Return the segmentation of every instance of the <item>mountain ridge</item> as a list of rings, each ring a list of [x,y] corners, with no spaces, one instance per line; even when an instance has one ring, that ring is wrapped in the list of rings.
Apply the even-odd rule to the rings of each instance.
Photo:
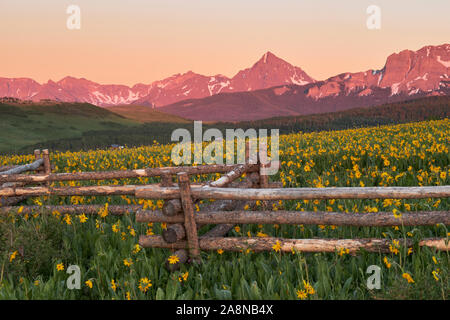
[[[115,105],[131,104],[148,105],[158,107],[190,98],[201,98],[224,92],[246,91],[267,88],[275,85],[295,83],[305,84],[315,81],[300,68],[292,65],[268,51],[251,67],[240,71],[232,79],[222,75],[206,76],[190,71],[173,75],[164,79],[155,81],[149,84],[140,83],[130,86],[115,84],[100,84],[84,78],[78,78],[67,76],[58,81],[49,80],[45,83],[41,84],[30,78],[0,78],[0,96],[17,98],[23,100],[39,101],[45,99],[68,102],[85,102],[104,107]]]
[[[337,111],[363,106],[370,106],[433,95],[448,95],[450,84],[450,43],[434,46],[425,46],[416,51],[406,49],[389,55],[383,69],[371,69],[360,72],[345,72],[320,81],[315,80],[300,68],[292,65],[268,51],[250,67],[239,71],[231,78],[222,75],[206,76],[189,71],[147,84],[137,84],[131,87],[123,85],[102,85],[83,78],[66,77],[56,82],[50,80],[42,85],[30,78],[0,78],[0,96],[12,96],[23,100],[30,99],[36,101],[43,99],[70,102],[85,102],[104,107],[130,104],[162,108],[166,112],[189,119],[213,121],[234,121],[258,119],[277,116],[297,115]]]

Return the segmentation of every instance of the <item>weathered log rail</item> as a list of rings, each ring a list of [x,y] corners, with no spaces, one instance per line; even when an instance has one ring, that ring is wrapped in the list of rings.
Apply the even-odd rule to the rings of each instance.
[[[9,177],[28,171],[35,171],[40,169],[44,164],[44,160],[45,159],[42,158],[38,159],[32,163],[19,166],[14,166],[9,169],[9,170],[3,171],[2,170],[1,175],[5,177]],[[9,179],[5,179],[5,181],[0,180],[0,184],[2,182],[12,182],[12,181],[16,182],[21,182],[14,179],[10,181],[6,181]]]
[[[307,211],[302,212],[296,211],[230,211],[226,212],[220,211],[212,211],[208,212],[198,212],[195,216],[196,223],[201,224],[264,224],[317,225],[354,226],[431,226],[442,223],[450,226],[450,213],[442,211],[425,211],[405,213],[398,217],[391,212],[364,213],[352,214],[339,212]],[[151,211],[139,209],[136,214],[136,222],[147,223],[161,222],[168,223],[184,223],[183,215],[167,216],[160,211]]]
[[[16,212],[20,209],[22,215],[28,214],[41,213],[48,214],[56,211],[62,214],[68,214],[75,215],[83,213],[89,215],[96,215],[99,211],[105,207],[104,205],[94,205],[43,205],[41,206],[37,205],[15,206],[6,206],[0,207],[0,214],[4,215],[9,213]],[[123,215],[126,213],[134,213],[141,209],[142,209],[142,205],[108,205],[108,214],[113,215]]]
[[[190,175],[220,173],[227,173],[240,166],[238,165],[201,165],[197,166],[171,167],[150,168],[134,170],[123,170],[96,172],[61,173],[55,173],[39,175],[10,175],[0,171],[0,183],[9,182],[25,182],[30,183],[43,182],[66,181],[91,180],[131,179],[132,178],[157,177],[157,176],[174,175],[181,172],[185,172]],[[258,166],[254,164],[250,164],[243,170],[246,172],[254,172],[258,170]]]
[[[219,188],[207,186],[192,186],[192,197],[200,199],[219,199],[224,200],[228,199],[237,200],[287,200],[306,199],[310,200],[319,199],[406,199],[437,198],[450,197],[450,186],[410,187],[367,187],[363,188],[357,187],[314,188],[260,189]],[[141,186],[136,188],[136,197],[140,198],[159,199],[175,199],[180,197],[180,189],[177,187],[162,187],[155,184],[150,186]]]
[[[394,239],[380,239],[376,238],[356,239],[291,239],[267,237],[263,238],[249,237],[217,237],[201,236],[198,241],[200,250],[216,250],[220,249],[228,251],[243,251],[249,249],[255,252],[269,251],[273,250],[273,246],[278,244],[280,252],[334,252],[341,249],[348,249],[350,253],[354,254],[363,249],[370,252],[389,252],[389,245],[392,245]],[[188,247],[186,241],[180,241],[176,243],[168,243],[163,240],[161,236],[140,236],[139,242],[142,247],[152,247],[176,249],[184,249]],[[427,238],[420,241],[417,245],[431,247],[440,250],[449,250],[450,247],[447,239],[433,238]],[[396,240],[407,246],[411,246],[415,243],[410,239],[400,239]]]

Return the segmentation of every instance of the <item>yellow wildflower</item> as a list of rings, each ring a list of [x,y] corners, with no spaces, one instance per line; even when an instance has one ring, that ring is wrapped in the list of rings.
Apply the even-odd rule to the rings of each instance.
[[[176,255],[171,255],[170,257],[169,255],[168,262],[171,264],[175,264],[180,261],[179,257]]]
[[[306,299],[307,298],[307,294],[305,290],[297,290],[297,297],[302,300]]]
[[[112,279],[111,282],[111,287],[114,292],[118,289],[117,288],[118,284],[116,283],[114,279]]]
[[[85,285],[91,289],[92,289],[93,285],[93,282],[91,280],[87,280],[86,282],[85,280]]]
[[[63,221],[65,221],[67,225],[71,225],[72,224],[72,220],[70,215],[66,214],[63,219]]]
[[[10,255],[9,262],[11,262],[15,259],[18,252],[19,251],[15,251]]]
[[[393,213],[394,217],[398,219],[399,218],[403,215],[402,214],[398,212],[398,210],[394,208],[393,211]]]
[[[435,270],[433,270],[432,273],[433,276],[436,281],[440,281],[439,280],[438,274],[439,275],[437,271]]]
[[[277,240],[275,244],[275,245],[272,246],[272,247],[275,252],[280,252],[281,248],[281,244],[280,241]]]
[[[123,262],[125,266],[130,267],[133,263],[131,258],[127,258],[129,259],[124,259]]]
[[[432,256],[432,259],[435,264],[438,264],[438,262],[435,256]]]
[[[139,281],[139,285],[138,288],[143,292],[147,292],[150,287],[152,287],[151,279],[150,281],[146,276],[145,278],[141,278]]]
[[[136,254],[141,251],[141,248],[139,244],[135,244],[134,248],[132,252],[135,254]]]
[[[84,213],[80,215],[78,215],[78,220],[79,218],[80,223],[85,223],[88,219],[88,218]]]
[[[402,276],[404,278],[409,282],[407,283],[414,283],[414,281],[409,273],[403,273]]]
[[[388,269],[391,268],[391,264],[388,260],[387,257],[384,257],[383,261]]]
[[[311,295],[315,294],[315,290],[309,283],[304,280],[303,281],[304,287],[307,293]]]

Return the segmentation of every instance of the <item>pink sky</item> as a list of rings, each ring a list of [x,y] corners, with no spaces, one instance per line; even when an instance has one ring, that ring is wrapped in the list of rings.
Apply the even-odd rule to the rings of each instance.
[[[29,77],[41,82],[51,79],[56,81],[68,75],[86,78],[97,82],[123,84],[147,83],[190,70],[207,75],[221,74],[232,76],[241,69],[249,67],[268,51],[303,69],[314,78],[320,80],[342,72],[353,72],[376,68],[382,68],[388,55],[404,49],[416,50],[426,45],[436,45],[450,42],[450,23],[448,17],[450,10],[450,1],[400,0],[347,0],[343,1],[321,0],[146,0],[69,0],[0,0],[0,28],[2,45],[0,52],[0,77]],[[381,7],[382,19],[381,30],[368,30],[366,26],[366,8],[370,5],[377,5]],[[81,30],[67,30],[66,25],[66,8],[73,3],[81,8]]]

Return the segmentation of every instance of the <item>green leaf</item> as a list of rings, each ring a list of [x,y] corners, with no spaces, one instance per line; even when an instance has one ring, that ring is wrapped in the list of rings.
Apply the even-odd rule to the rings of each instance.
[[[154,299],[159,300],[163,300],[165,299],[165,295],[163,290],[160,288],[158,288],[156,294],[156,298]]]

